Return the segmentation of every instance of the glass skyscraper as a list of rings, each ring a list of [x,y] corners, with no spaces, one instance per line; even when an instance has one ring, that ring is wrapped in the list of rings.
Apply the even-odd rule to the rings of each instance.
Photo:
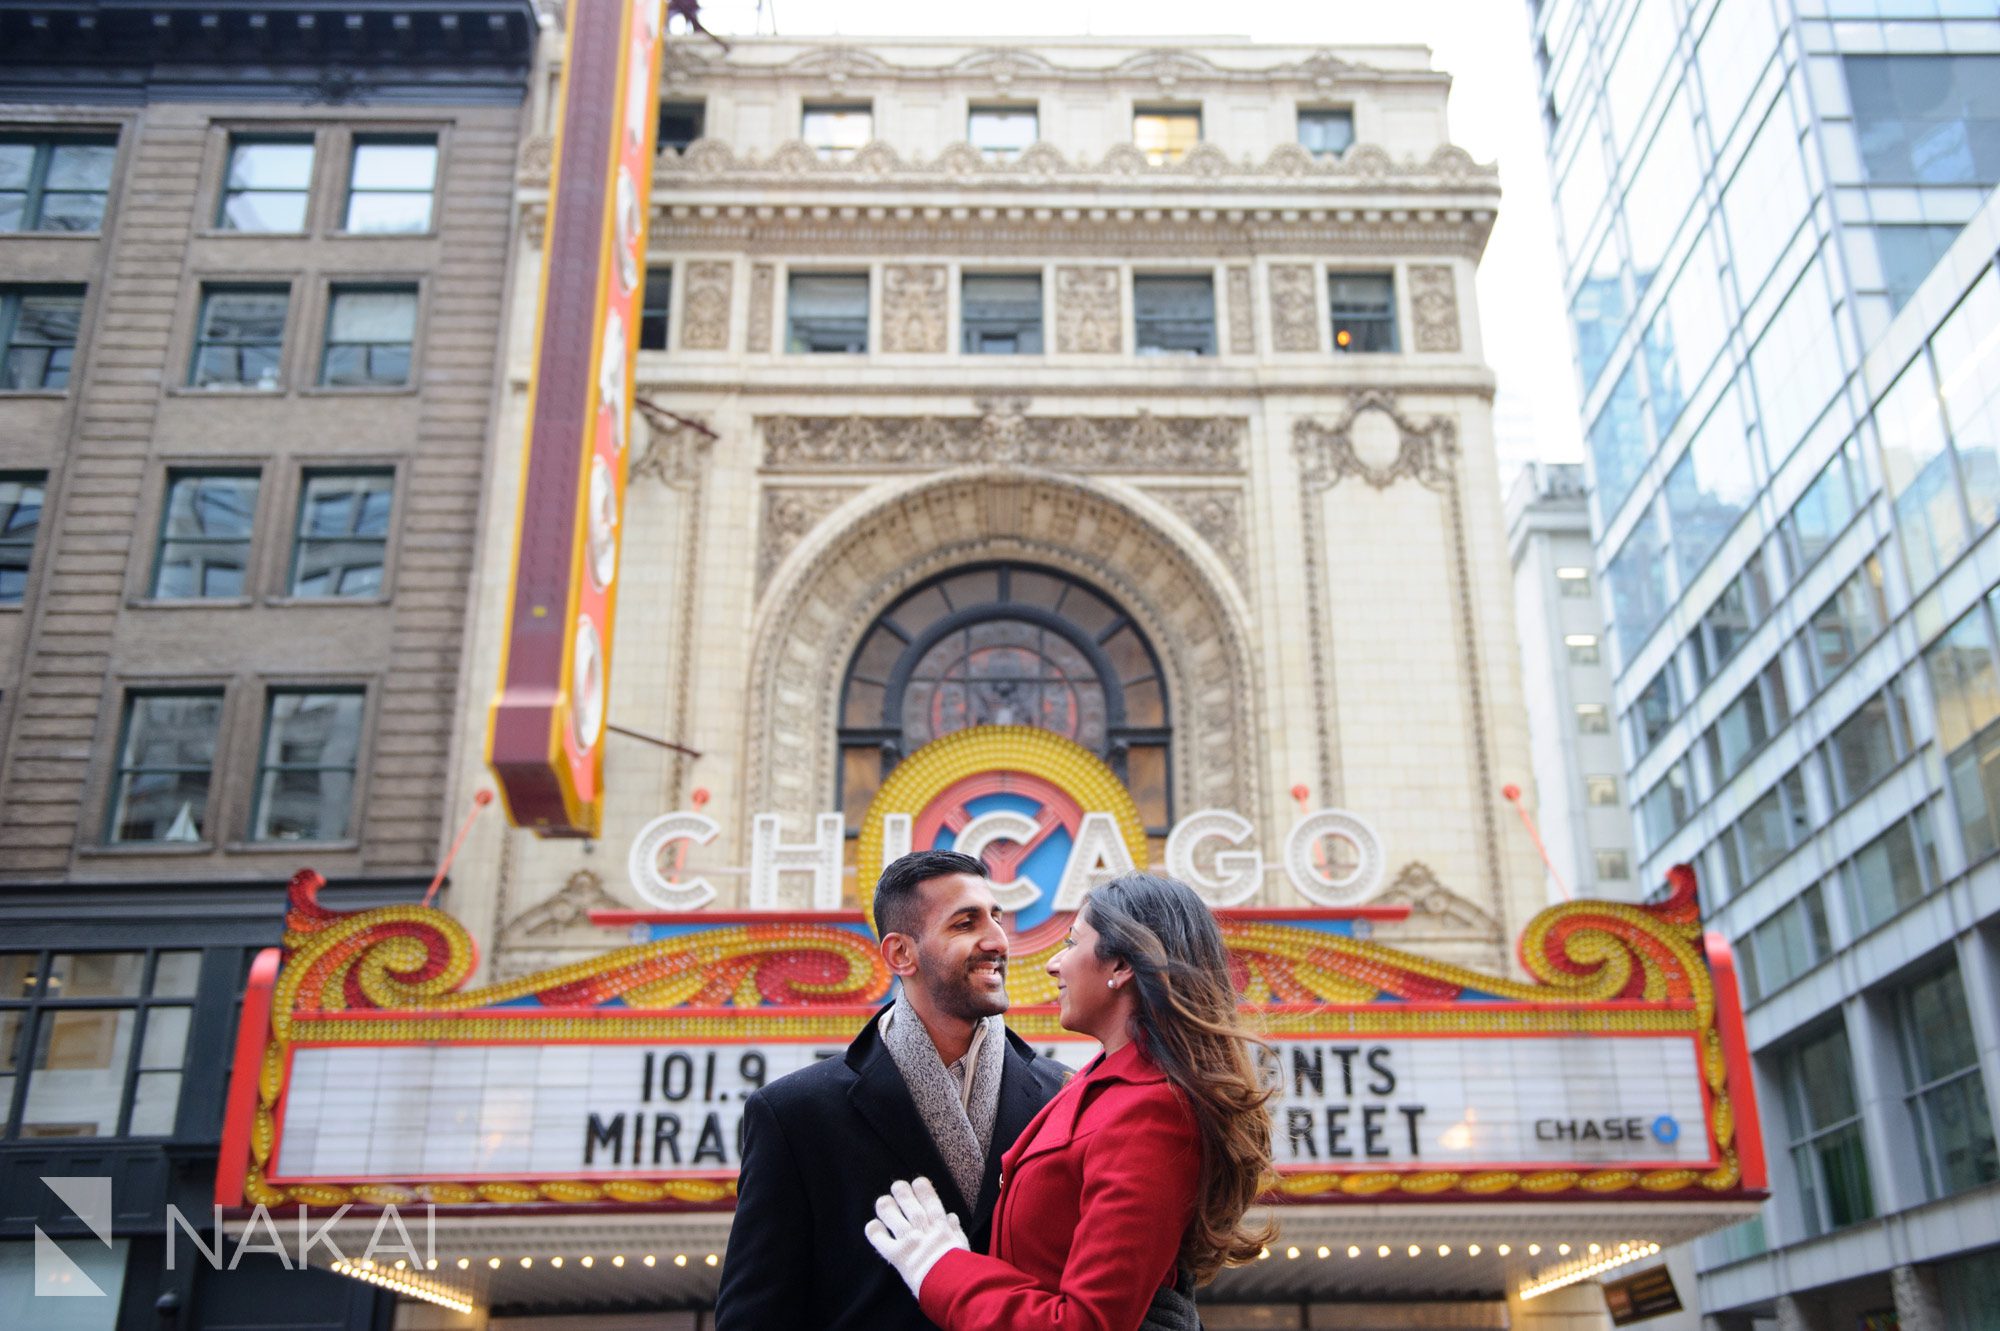
[[[2000,1167],[1990,1102],[2000,1087],[2000,408],[2000,15],[1988,0],[1530,0],[1593,489],[1592,532],[1642,882],[1685,860],[1700,869],[1708,925],[1732,939],[1740,960],[1775,1195],[1760,1217],[1701,1245],[1700,1306],[1723,1327],[1850,1328],[1893,1312],[1904,1329],[2000,1327]]]

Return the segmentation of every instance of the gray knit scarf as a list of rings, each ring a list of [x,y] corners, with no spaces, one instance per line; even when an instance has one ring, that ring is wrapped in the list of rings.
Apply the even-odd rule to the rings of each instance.
[[[984,1019],[985,1034],[978,1051],[969,1106],[962,1101],[958,1086],[947,1070],[923,1022],[900,990],[884,1025],[883,1040],[911,1094],[914,1103],[968,1207],[976,1208],[997,1113],[1006,1041],[1003,1019],[997,1015]]]

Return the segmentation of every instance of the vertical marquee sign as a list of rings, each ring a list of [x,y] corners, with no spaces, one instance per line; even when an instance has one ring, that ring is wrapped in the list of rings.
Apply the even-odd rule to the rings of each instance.
[[[577,0],[569,8],[560,123],[550,187],[514,571],[500,685],[490,716],[488,757],[513,822],[543,835],[592,836],[600,829],[603,744],[632,393],[629,367],[636,353],[656,113],[662,10],[657,0]]]

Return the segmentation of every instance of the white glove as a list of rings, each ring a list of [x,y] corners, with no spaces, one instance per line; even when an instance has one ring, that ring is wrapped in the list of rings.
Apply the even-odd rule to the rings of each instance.
[[[912,1183],[896,1181],[889,1192],[876,1200],[877,1219],[867,1223],[863,1232],[875,1250],[898,1271],[914,1295],[919,1293],[925,1276],[948,1251],[970,1249],[957,1216],[947,1212],[929,1179],[920,1176]]]

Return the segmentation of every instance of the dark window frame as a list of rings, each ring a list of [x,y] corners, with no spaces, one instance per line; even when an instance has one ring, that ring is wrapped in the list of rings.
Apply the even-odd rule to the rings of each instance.
[[[42,515],[46,512],[47,494],[47,476],[45,472],[30,470],[0,471],[0,485],[34,486],[41,496],[36,505],[37,521],[28,530],[25,541],[19,534],[20,528],[0,525],[0,574],[18,568],[22,583],[21,596],[6,596],[0,586],[0,605],[19,606],[25,602],[28,582],[32,575],[35,552],[39,541]],[[20,510],[20,505],[12,509],[0,509],[10,521]]]
[[[109,208],[109,197],[118,172],[115,160],[104,190],[48,190],[47,179],[55,148],[64,146],[108,147],[117,150],[119,139],[118,133],[40,133],[11,131],[0,134],[0,143],[17,145],[24,143],[33,145],[35,152],[22,202],[21,227],[0,234],[46,234],[99,235],[103,234],[103,219]],[[103,203],[98,212],[98,227],[91,231],[70,231],[59,228],[44,228],[46,200],[49,193],[66,194],[103,194]]]
[[[105,802],[103,840],[106,845],[137,846],[187,845],[213,847],[219,841],[215,820],[216,774],[221,764],[223,735],[227,724],[228,692],[224,685],[131,686],[125,690],[111,766],[108,796]],[[210,762],[206,767],[143,765],[127,765],[126,758],[132,736],[132,729],[140,701],[156,698],[212,698],[219,704]],[[155,839],[125,839],[116,834],[125,802],[126,776],[150,772],[189,773],[197,771],[206,772],[209,781],[204,798],[203,825],[195,842],[171,842]]]
[[[162,487],[151,570],[147,583],[147,599],[180,601],[195,600],[234,600],[249,596],[255,571],[257,507],[263,502],[263,472],[261,466],[204,466],[174,467],[167,469]],[[241,537],[201,537],[173,538],[168,535],[175,485],[184,480],[199,480],[206,478],[254,479],[256,491],[248,521],[248,534]],[[243,547],[244,588],[237,593],[212,597],[198,593],[192,596],[166,596],[160,590],[167,546],[176,541],[193,544],[237,544]]]
[[[1215,280],[1212,272],[1135,272],[1132,276],[1133,337],[1134,354],[1138,356],[1158,356],[1212,358],[1220,353]],[[1142,292],[1165,290],[1169,283],[1205,287],[1208,301],[1205,333],[1197,337],[1194,333],[1170,331],[1178,328],[1199,329],[1200,317],[1181,318],[1169,313],[1141,314]]]
[[[1298,106],[1296,110],[1296,141],[1317,159],[1339,160],[1355,144],[1354,111],[1352,107],[1320,106]],[[1344,121],[1347,129],[1347,142],[1338,149],[1315,148],[1306,142],[1306,130],[1308,123],[1339,123]]]
[[[362,752],[368,729],[369,690],[365,684],[293,684],[271,685],[265,691],[246,840],[258,846],[347,842],[353,838],[359,806],[358,796],[363,767]],[[270,749],[278,702],[283,697],[337,696],[355,698],[359,704],[355,719],[353,761],[350,765],[271,762]],[[348,807],[341,828],[331,837],[294,838],[259,835],[267,800],[267,775],[291,772],[344,772],[350,779]]]
[[[319,136],[313,131],[293,131],[231,130],[226,139],[212,222],[213,229],[232,235],[298,236],[311,234],[313,227],[313,197],[321,160]],[[305,187],[280,189],[256,188],[232,189],[229,180],[238,148],[255,146],[305,146],[312,149]],[[295,230],[271,230],[243,228],[230,225],[227,217],[233,197],[251,194],[304,195],[300,226]]]
[[[59,383],[49,383],[50,367],[57,359],[53,354],[40,372],[41,383],[9,388],[0,378],[0,393],[67,393],[75,372],[75,353],[80,343],[81,326],[88,290],[87,285],[74,283],[9,283],[0,286],[0,374],[18,347],[45,348],[53,352],[67,349],[70,355],[62,360]],[[26,300],[49,297],[74,299],[77,309],[77,335],[67,343],[48,341],[18,342],[22,309]]]
[[[294,290],[289,282],[204,282],[199,285],[189,365],[186,383],[188,387],[207,392],[244,392],[261,393],[282,392],[285,388],[285,349],[287,335],[292,325]],[[211,304],[214,300],[235,295],[284,296],[285,310],[277,341],[245,338],[209,338],[205,336]],[[241,354],[248,348],[270,348],[275,369],[270,387],[245,378],[202,380],[203,355],[211,348],[236,348],[239,374],[242,368]]]
[[[316,386],[323,389],[370,391],[393,391],[410,389],[416,383],[418,346],[423,314],[422,284],[414,281],[342,281],[328,284]],[[335,341],[334,322],[341,298],[356,295],[408,295],[410,302],[411,325],[409,342]],[[379,351],[403,347],[404,377],[395,380],[370,377],[359,381],[335,380],[330,377],[330,365],[337,350],[365,348],[364,364],[372,377],[375,356]]]
[[[438,132],[364,132],[353,133],[346,146],[347,164],[338,233],[344,236],[422,236],[434,234],[438,228],[438,198],[443,175],[443,145]],[[433,154],[432,182],[422,190],[404,187],[356,187],[355,178],[362,148],[375,147],[429,147]],[[357,229],[353,227],[353,206],[357,195],[415,196],[422,193],[429,201],[425,226],[415,230],[391,230]]]
[[[311,467],[301,470],[286,580],[286,596],[300,600],[327,601],[377,600],[387,595],[389,542],[394,530],[397,476],[394,466],[341,465],[329,467]],[[330,536],[307,534],[307,516],[314,480],[363,477],[385,479],[390,508],[386,529],[380,537],[361,534]],[[300,590],[299,581],[302,563],[308,546],[317,542],[358,543],[380,544],[378,589],[367,594],[315,593]]]

